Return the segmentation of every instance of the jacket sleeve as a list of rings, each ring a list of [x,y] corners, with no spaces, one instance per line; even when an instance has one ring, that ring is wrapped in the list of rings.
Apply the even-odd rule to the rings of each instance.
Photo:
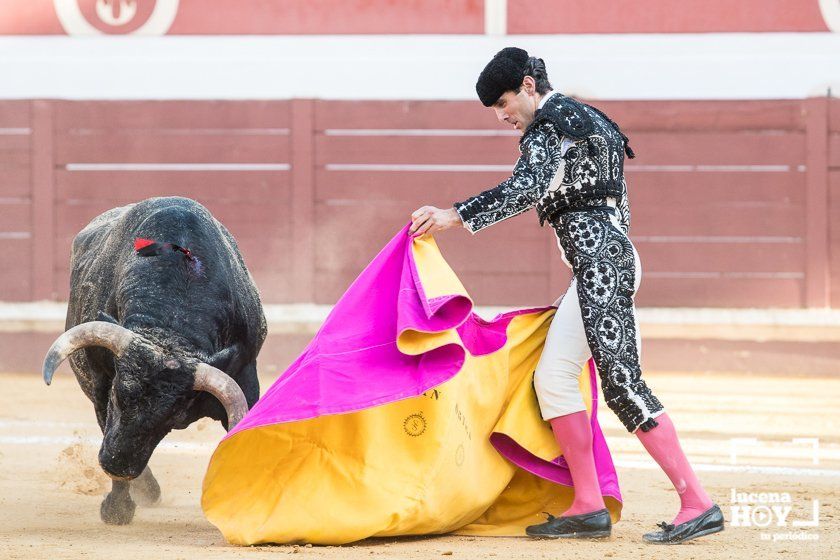
[[[520,214],[534,207],[547,188],[559,165],[560,158],[559,139],[549,124],[544,124],[530,131],[522,143],[522,154],[515,164],[512,176],[496,186],[466,200],[453,205],[464,223],[464,227],[474,234],[481,230],[499,222]]]

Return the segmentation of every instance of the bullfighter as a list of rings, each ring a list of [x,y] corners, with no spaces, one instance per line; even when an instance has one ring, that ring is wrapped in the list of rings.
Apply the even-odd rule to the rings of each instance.
[[[527,528],[527,534],[535,538],[606,537],[611,534],[611,520],[599,490],[592,450],[592,431],[577,383],[582,367],[591,356],[599,373],[605,401],[630,433],[634,433],[672,482],[680,498],[682,507],[670,523],[659,523],[660,530],[643,535],[646,542],[672,545],[724,530],[724,515],[705,491],[680,446],[676,430],[665,409],[643,379],[640,362],[640,334],[633,300],[641,279],[639,255],[629,237],[630,211],[624,172],[624,157],[634,157],[627,138],[613,121],[597,108],[552,90],[543,60],[513,46],[499,51],[480,74],[475,88],[481,103],[494,111],[497,118],[521,132],[520,153],[511,177],[492,188],[445,209],[426,205],[413,212],[410,233],[416,237],[461,225],[473,234],[535,207],[541,224],[548,223],[553,229],[565,263],[572,268],[574,279],[560,302],[533,380],[543,419],[549,422],[571,472],[576,496],[570,508],[561,515]]]

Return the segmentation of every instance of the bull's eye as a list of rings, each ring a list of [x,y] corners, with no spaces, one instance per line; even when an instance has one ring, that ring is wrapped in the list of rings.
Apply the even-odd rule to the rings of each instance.
[[[120,385],[116,388],[115,395],[118,407],[123,410],[130,409],[136,406],[141,397],[141,385],[133,378],[126,379],[124,378],[120,380]]]

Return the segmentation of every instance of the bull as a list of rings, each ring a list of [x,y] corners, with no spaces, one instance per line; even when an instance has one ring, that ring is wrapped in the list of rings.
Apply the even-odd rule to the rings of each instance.
[[[107,524],[130,524],[136,508],[135,499],[142,504],[152,504],[160,500],[160,486],[147,465],[155,447],[172,429],[183,429],[204,416],[219,420],[227,430],[237,423],[259,397],[256,359],[266,335],[266,323],[259,295],[231,234],[204,206],[185,197],[154,198],[107,211],[94,219],[75,237],[72,248],[70,292],[65,331],[53,344],[45,357],[43,374],[48,386],[57,368],[67,357],[83,392],[92,401],[103,439],[98,456],[100,466],[112,480],[112,488],[101,504],[100,517]]]

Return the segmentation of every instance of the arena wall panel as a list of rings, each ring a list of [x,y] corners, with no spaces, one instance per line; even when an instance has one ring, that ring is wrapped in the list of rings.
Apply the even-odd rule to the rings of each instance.
[[[517,133],[495,122],[492,113],[474,103],[454,101],[337,101],[297,99],[282,101],[2,101],[0,109],[0,248],[13,266],[0,268],[2,300],[66,299],[72,237],[101,211],[155,195],[185,195],[204,203],[236,237],[267,303],[312,302],[331,305],[420,204],[447,206],[506,179],[517,156]],[[638,300],[644,306],[756,307],[803,307],[840,306],[840,103],[818,98],[799,101],[598,102],[626,131],[639,157],[626,163],[633,215],[632,236],[642,257],[644,278]],[[471,236],[466,232],[446,232],[437,241],[479,304],[528,305],[553,302],[570,280],[549,227],[540,228],[533,213],[526,213]],[[822,160],[808,146],[823,146]]]
[[[34,272],[33,267],[32,242],[33,220],[31,188],[31,165],[32,137],[30,104],[24,101],[0,102],[0,252],[7,264],[0,268],[0,299],[13,301],[26,300],[31,297],[30,289]]]
[[[278,303],[292,301],[292,243],[290,221],[291,184],[290,101],[266,102],[56,102],[55,123],[54,201],[56,217],[54,295],[66,300],[69,270],[69,255],[73,237],[91,218],[108,209],[153,196],[175,195],[193,198],[206,205],[234,234],[267,298]]]
[[[828,206],[829,268],[831,307],[840,307],[840,100],[835,99],[826,100],[827,124],[824,130],[828,137],[827,143],[827,170],[826,177],[828,192]]]

